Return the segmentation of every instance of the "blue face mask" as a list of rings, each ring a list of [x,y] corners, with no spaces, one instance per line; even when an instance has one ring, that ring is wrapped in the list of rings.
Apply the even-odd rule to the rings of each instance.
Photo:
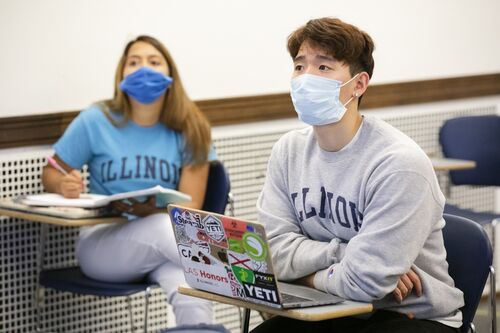
[[[143,104],[150,104],[162,96],[173,81],[172,78],[164,74],[151,69],[147,67],[141,67],[141,68],[130,74],[125,77],[120,84],[120,89],[130,97]]]
[[[356,78],[359,73],[343,84],[339,81],[311,74],[303,74],[292,79],[291,84],[291,97],[296,111],[300,120],[310,125],[323,125],[335,123],[341,120],[347,110],[346,106],[352,101],[354,97],[352,97],[343,105],[340,100],[340,88]]]

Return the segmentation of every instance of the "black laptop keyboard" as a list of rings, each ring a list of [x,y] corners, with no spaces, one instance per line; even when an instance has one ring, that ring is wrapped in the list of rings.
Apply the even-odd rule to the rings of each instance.
[[[282,303],[298,303],[302,302],[311,301],[311,299],[304,298],[297,296],[285,293],[281,293]]]

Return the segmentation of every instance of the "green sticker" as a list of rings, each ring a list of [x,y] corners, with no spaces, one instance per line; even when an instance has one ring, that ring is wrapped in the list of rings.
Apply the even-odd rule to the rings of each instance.
[[[244,253],[245,251],[242,245],[240,240],[233,239],[229,238],[228,241],[229,244],[228,245],[230,250],[231,250],[238,253]]]
[[[261,237],[255,233],[251,232],[244,232],[242,239],[242,243],[246,253],[253,259],[257,261],[264,261],[267,256],[267,249],[265,244]]]
[[[242,283],[254,284],[255,280],[254,273],[250,270],[242,267],[236,266],[232,265],[234,266],[231,266],[234,273],[234,274],[239,282]]]

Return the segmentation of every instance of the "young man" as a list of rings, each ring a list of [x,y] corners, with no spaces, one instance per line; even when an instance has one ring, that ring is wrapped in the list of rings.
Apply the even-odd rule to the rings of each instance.
[[[462,292],[456,288],[449,274],[442,234],[444,197],[441,192],[430,161],[416,143],[399,131],[375,117],[359,115],[358,105],[372,75],[374,64],[372,53],[375,45],[369,35],[354,26],[333,18],[313,19],[290,35],[288,49],[294,64],[291,86],[291,97],[299,118],[311,127],[287,133],[274,146],[269,163],[266,181],[257,205],[260,221],[266,225],[278,277],[283,280],[293,280],[348,299],[372,302],[377,310],[371,316],[342,318],[319,322],[305,322],[279,317],[264,322],[253,332],[272,332],[278,329],[288,333],[297,332],[458,332],[462,317],[459,308],[464,304]]]

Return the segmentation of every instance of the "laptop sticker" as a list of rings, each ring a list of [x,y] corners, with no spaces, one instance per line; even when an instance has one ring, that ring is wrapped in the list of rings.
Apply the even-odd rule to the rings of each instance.
[[[226,230],[226,235],[228,239],[238,240],[242,240],[243,235],[247,230],[247,224],[240,221],[237,221],[230,218],[224,217],[222,217],[222,221],[225,232]]]
[[[249,284],[254,284],[255,280],[254,276],[254,272],[245,268],[236,266],[231,266],[231,267],[236,278],[238,282],[240,282],[242,285],[246,283]]]
[[[246,254],[256,261],[265,261],[267,257],[268,252],[267,247],[265,243],[259,235],[253,232],[247,232],[243,234],[242,241],[243,248],[245,249]]]
[[[183,244],[178,244],[178,250],[182,260],[183,259],[195,262],[203,263],[207,265],[217,264],[216,260],[211,259],[208,254],[210,250],[207,243],[198,243],[195,248],[193,245]]]
[[[229,296],[233,296],[233,293],[231,285],[231,279],[228,275],[228,269],[222,265],[208,265],[201,263],[188,260],[183,260],[183,266],[186,273],[186,280],[189,284],[193,283],[197,285],[203,285],[205,290]]]
[[[235,252],[229,251],[228,254],[229,263],[233,266],[239,266],[246,269],[253,270],[253,266],[252,263],[251,258],[244,254],[242,254]]]
[[[235,275],[232,271],[228,271],[228,277],[230,278],[232,295],[233,296],[245,299],[246,298],[243,286],[237,279]]]
[[[210,255],[216,259],[217,260],[227,265],[229,264],[227,251],[226,248],[219,247],[215,245],[212,244],[210,247]]]
[[[256,302],[265,304],[272,303],[270,304],[280,305],[278,298],[278,294],[277,290],[275,286],[267,287],[255,285],[252,285],[244,283],[244,291],[247,298],[251,298]]]
[[[201,220],[200,214],[194,213],[192,213],[186,210],[183,210],[175,208],[172,213],[174,217],[174,222],[178,225],[190,225],[201,230],[203,227]]]
[[[270,303],[279,305],[278,293],[274,276],[275,275],[255,272],[254,275],[255,283],[251,284],[243,283],[245,293],[247,297],[252,299],[260,303]]]
[[[267,261],[258,261],[252,260],[252,266],[254,271],[261,272],[268,272],[268,266]]]
[[[211,215],[207,215],[203,220],[204,229],[206,233],[210,238],[211,239],[218,243],[219,243],[224,240],[225,242],[225,235],[223,227],[221,221],[215,217]]]

